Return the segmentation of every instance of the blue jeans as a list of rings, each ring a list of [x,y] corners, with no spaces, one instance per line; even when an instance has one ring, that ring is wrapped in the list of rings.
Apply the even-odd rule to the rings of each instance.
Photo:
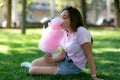
[[[65,59],[59,62],[57,62],[57,65],[59,69],[57,73],[55,74],[59,74],[61,75],[64,74],[62,75],[66,74],[64,75],[69,74],[79,74],[81,72],[81,68],[80,70],[66,54],[66,56]]]

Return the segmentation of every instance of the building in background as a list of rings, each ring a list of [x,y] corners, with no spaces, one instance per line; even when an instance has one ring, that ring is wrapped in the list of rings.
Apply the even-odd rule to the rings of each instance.
[[[60,11],[61,11],[63,7],[68,6],[73,6],[77,8],[81,11],[82,5],[81,7],[81,3],[80,1],[82,0],[29,0],[29,3],[27,5],[27,12],[26,21],[29,23],[40,23],[41,20],[43,22],[52,18],[60,15]],[[114,0],[86,0],[87,8],[87,13],[86,11],[87,18],[86,20],[87,24],[93,24],[97,25],[106,24],[111,24],[113,25],[115,21],[115,15]],[[14,27],[19,27],[21,24],[22,8],[21,0],[11,0],[13,1],[12,5],[13,3],[12,14],[13,14],[12,19],[12,24],[10,24]],[[6,27],[7,20],[6,22],[7,15],[6,12],[7,12],[6,5],[6,0],[3,1],[5,2],[0,2],[0,26],[5,27]]]

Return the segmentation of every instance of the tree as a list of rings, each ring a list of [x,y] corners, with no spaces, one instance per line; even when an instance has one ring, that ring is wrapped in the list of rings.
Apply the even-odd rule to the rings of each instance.
[[[86,8],[86,0],[81,0],[82,10],[83,20],[84,18],[84,24],[86,25],[87,24],[86,21],[87,16],[86,15],[86,11],[87,13]]]
[[[10,28],[11,24],[11,14],[12,4],[12,0],[7,0],[7,28]]]
[[[22,24],[21,28],[22,30],[22,34],[26,34],[25,33],[26,28],[25,30],[26,27],[26,6],[27,0],[22,0],[23,9],[22,10]]]
[[[120,0],[115,0],[116,13],[117,25],[117,27],[120,27]]]

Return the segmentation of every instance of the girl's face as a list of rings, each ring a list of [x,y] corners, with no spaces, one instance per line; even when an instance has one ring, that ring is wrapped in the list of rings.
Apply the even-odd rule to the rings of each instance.
[[[67,10],[65,10],[61,13],[61,17],[64,21],[63,25],[62,26],[63,29],[67,29],[70,28],[70,19],[69,14]]]

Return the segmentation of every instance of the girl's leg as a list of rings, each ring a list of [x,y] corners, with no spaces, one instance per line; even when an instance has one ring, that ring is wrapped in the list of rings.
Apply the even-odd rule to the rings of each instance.
[[[38,66],[55,66],[55,63],[48,63],[43,59],[45,58],[40,58],[33,60],[31,64],[31,67]]]
[[[31,66],[29,70],[29,74],[33,75],[42,74],[54,74],[58,71],[58,67],[54,64],[56,63],[46,63],[48,62],[44,61],[44,58],[37,58],[39,59],[34,59],[36,60],[32,61]]]
[[[33,75],[42,74],[56,74],[58,70],[58,67],[56,66],[34,66],[36,67],[31,67],[29,70],[29,74]]]

